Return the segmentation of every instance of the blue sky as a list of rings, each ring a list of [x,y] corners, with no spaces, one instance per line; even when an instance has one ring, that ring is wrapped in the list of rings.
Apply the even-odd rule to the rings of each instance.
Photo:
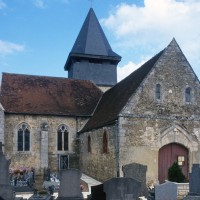
[[[118,80],[122,79],[150,58],[167,46],[174,36],[188,60],[199,78],[200,78],[200,0],[100,0],[93,0],[93,8],[112,47],[115,52],[122,56],[122,60],[118,66]],[[67,72],[64,71],[64,64],[77,36],[90,7],[90,0],[84,0],[0,0],[0,73],[4,72],[63,77],[67,77]]]

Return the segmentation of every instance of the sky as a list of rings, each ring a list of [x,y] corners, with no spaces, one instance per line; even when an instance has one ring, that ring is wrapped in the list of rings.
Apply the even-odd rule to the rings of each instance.
[[[175,38],[183,52],[199,79],[200,79],[200,0],[89,0],[0,0],[0,75],[2,72],[62,77],[67,77],[67,72],[63,70],[65,63],[88,12],[91,6],[92,6],[108,40],[113,50],[123,58],[118,65],[118,82],[139,67],[146,61],[162,50]]]

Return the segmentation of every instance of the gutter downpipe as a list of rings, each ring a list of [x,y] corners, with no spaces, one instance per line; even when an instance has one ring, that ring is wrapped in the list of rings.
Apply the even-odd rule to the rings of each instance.
[[[119,153],[119,144],[120,146],[119,137],[119,122],[118,124],[119,117],[118,120],[115,120],[115,129],[116,135],[115,133],[116,137],[116,167],[117,175],[116,173],[117,177],[120,177],[120,165],[119,160],[120,160],[119,156],[120,158]]]

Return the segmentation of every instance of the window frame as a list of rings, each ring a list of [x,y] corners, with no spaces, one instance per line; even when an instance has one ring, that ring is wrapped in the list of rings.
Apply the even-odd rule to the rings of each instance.
[[[69,149],[69,129],[67,125],[66,124],[62,124],[58,126],[57,133],[57,151],[68,151]]]
[[[17,138],[16,137],[17,141],[17,145],[16,148],[17,152],[30,152],[31,150],[31,135],[30,126],[26,123],[24,122],[19,125],[18,124],[16,136]],[[19,143],[19,137],[21,141]],[[19,135],[20,133],[21,135],[21,136]],[[20,143],[22,144],[19,144]]]
[[[91,153],[92,152],[91,145],[91,137],[92,136],[88,135],[87,140],[87,147],[88,153]]]
[[[102,150],[103,154],[107,154],[108,152],[108,136],[107,131],[104,131],[103,136],[102,144],[103,152]]]
[[[188,104],[192,103],[192,88],[189,86],[188,85],[185,89],[185,94],[184,92],[185,98],[185,103]]]
[[[155,97],[156,101],[161,101],[162,97],[162,87],[160,83],[157,83],[155,87]]]

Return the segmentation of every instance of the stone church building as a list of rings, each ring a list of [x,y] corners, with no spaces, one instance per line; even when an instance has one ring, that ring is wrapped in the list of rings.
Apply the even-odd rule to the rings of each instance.
[[[64,68],[68,71],[68,78],[51,77],[3,73],[1,87],[0,106],[0,139],[4,144],[4,152],[11,160],[10,168],[35,168],[36,180],[41,180],[45,168],[49,168],[54,171],[71,167],[79,168],[83,172],[99,180],[103,181],[113,177],[123,176],[122,170],[123,166],[134,162],[147,166],[147,179],[148,183],[163,182],[167,177],[167,170],[176,160],[186,177],[190,171],[192,164],[200,162],[200,150],[199,146],[200,134],[200,83],[192,68],[174,38],[168,46],[119,83],[117,83],[117,77],[116,68],[121,59],[111,48],[92,8],[91,7],[85,20],[67,60]]]

